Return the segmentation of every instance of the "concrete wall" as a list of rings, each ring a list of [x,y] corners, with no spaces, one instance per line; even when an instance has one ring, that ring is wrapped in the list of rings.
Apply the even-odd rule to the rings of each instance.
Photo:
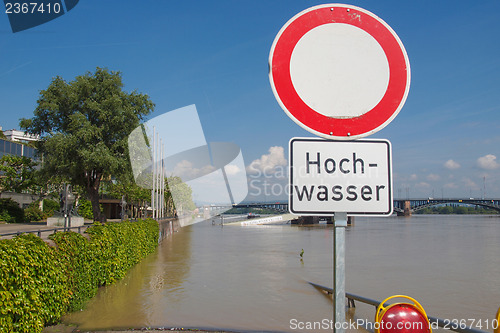
[[[25,208],[30,204],[40,198],[36,195],[27,194],[21,193],[7,192],[3,192],[1,193],[0,194],[0,198],[10,198],[16,202],[18,203],[21,208]]]
[[[161,220],[158,221],[159,225],[159,243],[160,243],[165,239],[169,237],[180,228],[180,226],[177,219],[171,218],[167,219]]]

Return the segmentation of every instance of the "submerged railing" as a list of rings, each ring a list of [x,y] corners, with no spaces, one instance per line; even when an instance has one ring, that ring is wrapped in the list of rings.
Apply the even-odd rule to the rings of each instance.
[[[428,316],[429,321],[434,327],[437,323],[437,326],[451,331],[462,333],[490,333],[487,331],[480,330],[469,327],[461,327],[460,323],[456,323],[446,320],[432,316]],[[361,296],[346,292],[346,298],[348,302],[348,307],[355,307],[355,301],[358,301],[367,304],[371,305],[377,308],[382,302]],[[333,294],[334,290],[331,288],[310,282],[308,283],[313,286],[329,294]],[[383,304],[383,306],[387,306],[390,304]],[[500,325],[497,321],[497,326]]]

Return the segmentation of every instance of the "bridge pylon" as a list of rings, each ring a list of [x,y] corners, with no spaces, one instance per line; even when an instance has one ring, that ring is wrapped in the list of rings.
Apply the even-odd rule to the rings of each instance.
[[[404,203],[404,214],[405,218],[406,216],[410,216],[412,215],[411,204],[410,200],[406,200]]]

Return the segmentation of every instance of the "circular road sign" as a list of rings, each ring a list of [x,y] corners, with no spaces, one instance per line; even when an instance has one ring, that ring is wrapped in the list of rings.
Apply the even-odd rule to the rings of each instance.
[[[283,26],[274,40],[269,57],[270,82],[277,101],[290,118],[303,128],[317,135],[328,139],[351,140],[367,136],[381,130],[396,117],[406,100],[410,85],[410,65],[406,51],[400,39],[388,24],[370,12],[358,7],[341,4],[326,4],[309,8],[296,15]]]

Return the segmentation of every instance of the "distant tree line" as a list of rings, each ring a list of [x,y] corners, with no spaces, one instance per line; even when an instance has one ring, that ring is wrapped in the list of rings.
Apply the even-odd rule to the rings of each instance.
[[[480,206],[467,206],[461,205],[453,204],[451,205],[430,207],[419,210],[414,213],[419,214],[498,214],[498,212],[492,209],[485,208]]]

